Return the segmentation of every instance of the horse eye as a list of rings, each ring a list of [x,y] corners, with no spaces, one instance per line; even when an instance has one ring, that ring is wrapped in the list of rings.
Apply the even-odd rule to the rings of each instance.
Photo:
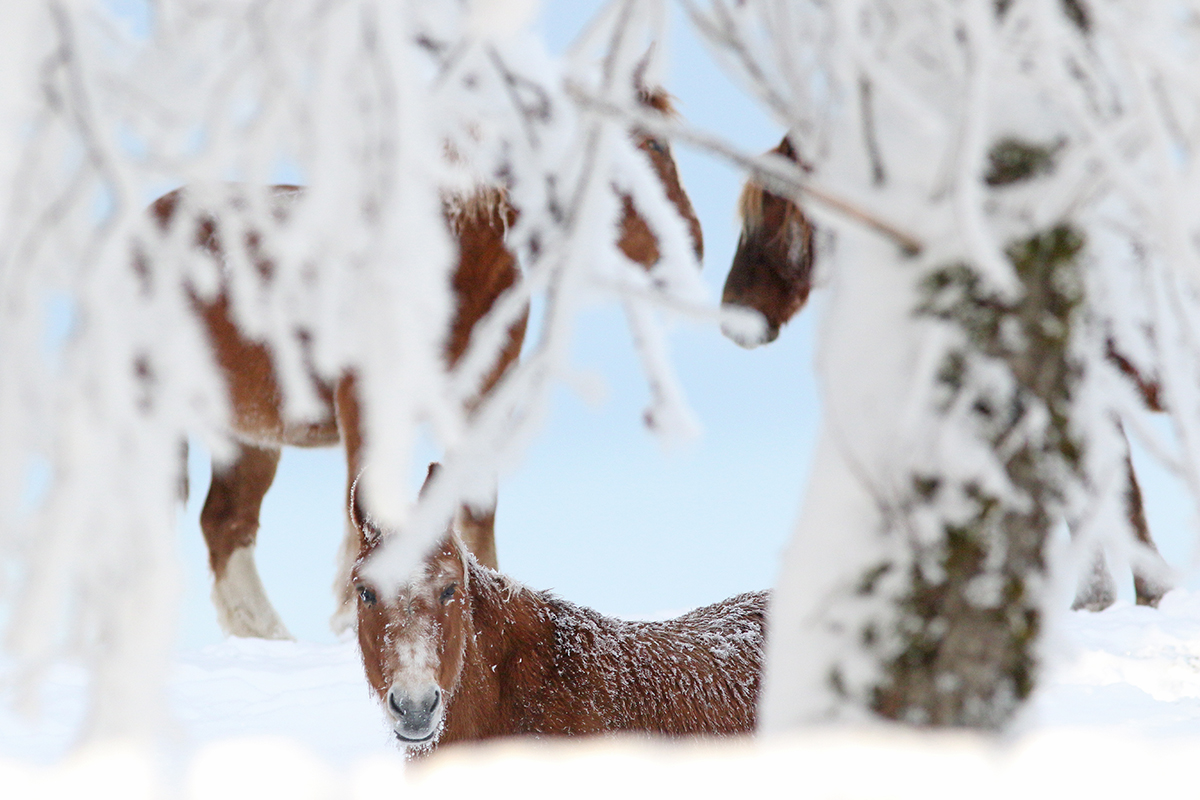
[[[659,154],[666,154],[666,145],[658,140],[656,139],[647,139],[646,142],[647,147],[652,151]]]
[[[457,587],[457,583],[451,583],[443,589],[440,596],[440,600],[443,604],[449,601],[455,594]]]
[[[369,606],[374,606],[378,600],[374,590],[368,587],[360,585],[358,588],[358,594],[363,603]]]

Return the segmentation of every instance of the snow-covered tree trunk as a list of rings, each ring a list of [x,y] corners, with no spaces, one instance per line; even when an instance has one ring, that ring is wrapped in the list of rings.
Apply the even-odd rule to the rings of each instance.
[[[1180,450],[1167,457],[1194,490],[1194,343],[1189,333],[1170,356],[1161,338],[1187,317],[1156,302],[1155,270],[1192,286],[1196,251],[1177,212],[1155,221],[1165,197],[1192,180],[1195,112],[1193,34],[1173,30],[1168,19],[1197,19],[1193,3],[1169,3],[1149,14],[1133,3],[914,0],[806,1],[685,2],[712,49],[789,128],[792,142],[813,166],[811,177],[763,164],[775,181],[787,181],[832,238],[819,266],[829,294],[818,359],[825,414],[809,487],[773,600],[762,722],[767,731],[824,721],[877,719],[996,729],[1008,722],[1037,684],[1044,635],[1099,546],[1165,579],[1161,562],[1129,536],[1126,448],[1117,419],[1145,434],[1133,388],[1111,351],[1127,354],[1138,374],[1182,394],[1167,401],[1177,419]],[[915,256],[878,234],[894,228],[922,244]],[[1075,542],[1066,552],[1052,545],[1053,531],[1070,518]],[[1174,449],[1149,437],[1163,455]]]
[[[1049,584],[1046,547],[1070,482],[1080,471],[1080,445],[1068,422],[1080,368],[1071,352],[1081,298],[1077,261],[1082,241],[1063,225],[1014,245],[1009,252],[1022,282],[1018,301],[1010,302],[982,289],[984,281],[970,265],[923,258],[907,265],[876,251],[876,268],[841,270],[833,280],[834,316],[846,311],[840,326],[831,320],[821,360],[829,411],[801,521],[785,560],[772,616],[772,662],[764,709],[767,728],[826,718],[853,718],[866,712],[918,724],[999,727],[1032,690],[1037,672],[1043,609]]]
[[[800,525],[786,556],[772,615],[771,664],[764,702],[764,724],[768,730],[806,721],[879,716],[920,724],[999,727],[1034,687],[1049,579],[1046,548],[1070,481],[1080,473],[1081,446],[1069,423],[1080,368],[1072,353],[1082,297],[1077,260],[1083,243],[1070,227],[1058,226],[1014,244],[1008,251],[1021,283],[1015,300],[1005,300],[972,266],[936,253],[905,263],[882,247],[866,248],[858,267],[837,270],[821,365],[828,412]]]

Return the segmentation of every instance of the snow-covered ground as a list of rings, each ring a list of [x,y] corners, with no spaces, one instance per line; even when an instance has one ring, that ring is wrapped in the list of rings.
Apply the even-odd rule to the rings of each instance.
[[[543,744],[513,742],[480,749],[450,749],[415,770],[404,765],[367,690],[354,643],[319,644],[232,640],[178,656],[169,688],[175,727],[152,758],[145,750],[119,747],[73,752],[71,746],[87,698],[81,669],[55,668],[43,686],[41,715],[31,720],[0,712],[0,798],[185,796],[195,798],[470,796],[486,790],[489,797],[590,796],[733,796],[778,787],[795,796],[852,798],[957,797],[1012,797],[1115,797],[1155,791],[1185,790],[1194,781],[1194,754],[1200,743],[1200,593],[1177,590],[1156,611],[1121,603],[1104,613],[1069,613],[1058,646],[1058,661],[1017,733],[998,743],[960,734],[929,736],[894,730],[812,732],[788,739],[670,745],[629,740]]]

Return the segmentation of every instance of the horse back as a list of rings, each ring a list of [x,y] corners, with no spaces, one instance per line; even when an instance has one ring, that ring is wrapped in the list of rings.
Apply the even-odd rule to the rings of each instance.
[[[226,383],[230,405],[230,432],[238,438],[257,445],[315,447],[336,445],[340,439],[334,404],[336,386],[310,369],[311,386],[320,405],[316,417],[301,422],[285,419],[282,388],[270,349],[264,342],[248,337],[234,315],[231,281],[223,279],[212,297],[188,288],[193,310],[205,330],[214,360]],[[466,350],[474,327],[490,310],[498,297],[520,278],[516,260],[505,245],[505,234],[517,215],[500,190],[482,188],[463,201],[444,208],[446,222],[457,240],[458,256],[452,280],[456,312],[446,341],[446,361],[451,368]],[[236,261],[251,264],[268,283],[275,270],[275,263],[254,232],[237,241],[223,234],[219,216],[187,203],[188,188],[179,188],[157,199],[149,209],[164,237],[176,225],[191,225],[194,230],[181,232],[197,254],[224,264],[229,247],[243,247],[246,258]],[[512,325],[492,371],[485,377],[479,394],[486,393],[519,356],[528,312]],[[279,221],[286,219],[288,204],[303,194],[302,186],[270,186],[273,213]],[[232,186],[230,204],[236,208],[241,187]]]
[[[765,640],[767,592],[743,594],[660,623],[642,623],[622,641],[627,652],[628,678],[621,688],[626,710],[635,728],[667,735],[726,735],[751,732],[755,729],[757,701],[760,688]]]
[[[319,415],[302,423],[285,419],[283,411],[282,390],[270,348],[263,342],[247,336],[235,319],[229,279],[222,277],[215,293],[210,295],[199,292],[192,286],[185,287],[194,313],[205,331],[213,358],[225,382],[230,410],[229,431],[234,437],[252,444],[269,447],[288,446],[313,447],[336,445],[339,440],[333,405],[334,386],[311,373],[312,387],[319,402]],[[167,236],[176,225],[192,226],[181,234],[197,256],[210,258],[218,262],[218,274],[223,276],[229,247],[244,247],[248,261],[268,283],[276,267],[268,252],[263,252],[261,238],[252,232],[242,241],[231,241],[223,233],[218,215],[187,203],[189,189],[183,187],[162,196],[151,205],[150,211],[161,235]],[[281,221],[286,215],[287,204],[304,192],[300,186],[281,185],[271,187],[273,212]],[[235,208],[245,201],[238,198],[243,187],[229,186],[228,203]]]
[[[669,736],[751,733],[755,727],[765,639],[766,591],[740,595],[664,622],[629,622],[610,619],[582,608],[557,620],[556,667],[576,704],[574,712],[576,732],[639,731]]]

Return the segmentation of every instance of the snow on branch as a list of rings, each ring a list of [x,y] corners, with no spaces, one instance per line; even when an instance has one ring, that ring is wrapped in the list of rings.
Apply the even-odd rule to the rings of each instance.
[[[554,384],[570,372],[568,344],[576,311],[599,296],[624,305],[653,390],[655,428],[687,431],[689,415],[666,355],[660,316],[705,307],[691,229],[650,161],[647,129],[576,104],[562,89],[569,77],[630,115],[654,95],[664,3],[613,2],[569,61],[551,59],[529,29],[531,4],[294,0],[217,3],[175,0],[147,4],[146,32],[132,32],[101,0],[45,0],[0,12],[0,52],[20,79],[3,85],[3,219],[0,262],[0,571],[7,650],[21,675],[34,680],[50,661],[70,654],[85,659],[95,675],[91,733],[143,732],[155,724],[177,588],[172,545],[183,441],[191,434],[226,454],[231,408],[225,381],[199,316],[220,304],[244,338],[268,347],[287,424],[312,424],[329,402],[327,386],[353,374],[368,434],[362,487],[373,517],[398,532],[371,566],[384,580],[400,580],[461,504],[483,499],[535,434]],[[447,371],[445,349],[454,306],[455,227],[475,213],[499,214],[524,274],[475,328],[463,356]],[[492,391],[480,394],[511,331],[536,298],[546,309],[538,340]],[[425,425],[445,449],[444,470],[418,504],[408,491],[414,439]],[[647,230],[652,245],[627,242],[629,225]],[[47,488],[29,487],[40,463],[48,466]]]

